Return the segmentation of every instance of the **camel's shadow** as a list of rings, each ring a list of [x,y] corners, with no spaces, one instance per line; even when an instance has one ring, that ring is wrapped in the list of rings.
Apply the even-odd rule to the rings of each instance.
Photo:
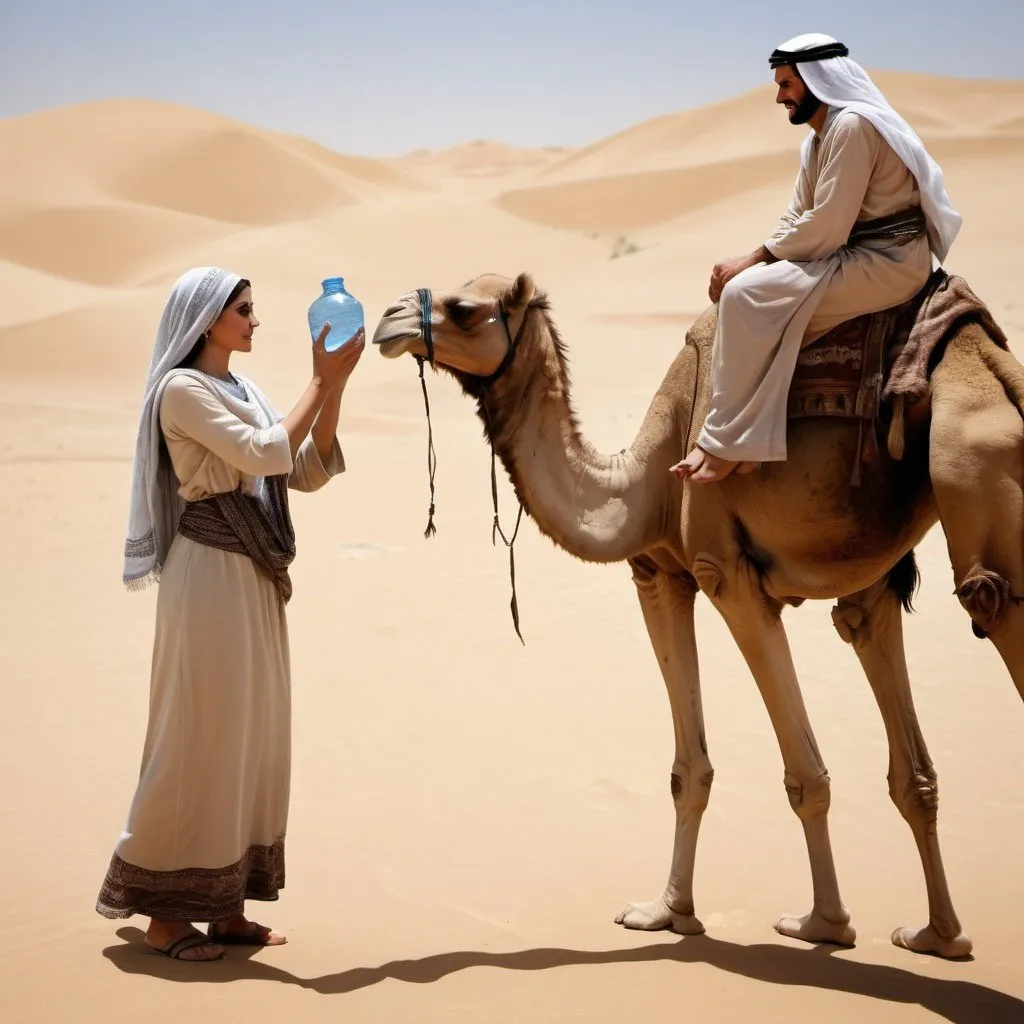
[[[479,967],[529,971],[571,966],[664,961],[706,964],[729,973],[772,984],[819,988],[921,1007],[954,1024],[1021,1024],[1024,1020],[1024,1000],[972,982],[930,978],[900,968],[866,964],[834,956],[832,947],[795,948],[779,944],[740,945],[704,936],[637,947],[599,951],[541,948],[505,953],[462,951],[431,955],[417,960],[397,960],[375,967],[359,967],[321,977],[301,978],[252,957],[253,950],[231,949],[223,962],[205,965],[174,962],[144,951],[141,931],[126,926],[117,933],[127,944],[108,947],[103,954],[121,971],[186,982],[227,982],[249,979],[291,984],[326,995],[349,993],[391,979],[414,984],[430,984],[458,971]]]

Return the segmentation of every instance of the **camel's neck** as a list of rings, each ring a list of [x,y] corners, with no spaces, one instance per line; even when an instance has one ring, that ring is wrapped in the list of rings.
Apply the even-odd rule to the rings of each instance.
[[[555,332],[541,311],[532,311],[533,325],[525,334],[514,362],[504,376],[478,397],[479,408],[497,452],[527,512],[552,541],[581,559],[593,562],[612,562],[626,559],[651,547],[665,530],[671,479],[667,471],[679,442],[671,409],[651,407],[640,433],[630,448],[613,455],[600,454],[582,438],[574,420],[563,353]]]

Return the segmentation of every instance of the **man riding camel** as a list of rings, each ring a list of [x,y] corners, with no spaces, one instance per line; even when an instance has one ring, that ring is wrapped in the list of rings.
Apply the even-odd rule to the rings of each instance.
[[[787,41],[772,53],[769,61],[778,89],[776,102],[785,106],[791,123],[812,128],[804,141],[793,199],[772,235],[751,254],[715,265],[708,295],[720,305],[711,374],[712,399],[695,447],[671,472],[696,484],[720,480],[734,470],[747,473],[763,462],[786,460],[787,398],[800,349],[844,321],[907,302],[924,286],[932,270],[932,253],[941,265],[963,221],[949,203],[941,171],[911,127],[897,114],[861,67],[848,57],[848,48],[828,35],[806,34]]]

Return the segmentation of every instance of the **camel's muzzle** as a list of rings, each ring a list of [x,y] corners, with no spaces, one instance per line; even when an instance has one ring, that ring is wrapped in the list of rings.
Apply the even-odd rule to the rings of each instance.
[[[421,312],[419,304],[415,303],[412,296],[404,296],[399,301],[386,309],[379,322],[373,336],[372,343],[378,347],[381,355],[386,358],[396,358],[409,351],[414,343],[422,338]]]
[[[417,340],[424,346],[425,354],[413,353],[420,362],[425,358],[432,366],[435,361],[431,319],[432,315],[432,302],[430,290],[420,288],[417,292],[406,295],[385,311],[375,331],[372,343],[378,346],[381,355],[387,358],[395,358],[411,350]]]

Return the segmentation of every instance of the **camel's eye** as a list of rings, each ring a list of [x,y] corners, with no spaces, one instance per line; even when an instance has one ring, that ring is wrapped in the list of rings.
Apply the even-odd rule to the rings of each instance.
[[[470,326],[475,316],[481,307],[476,303],[464,300],[456,300],[448,303],[447,310],[449,317],[456,326],[464,329]]]

